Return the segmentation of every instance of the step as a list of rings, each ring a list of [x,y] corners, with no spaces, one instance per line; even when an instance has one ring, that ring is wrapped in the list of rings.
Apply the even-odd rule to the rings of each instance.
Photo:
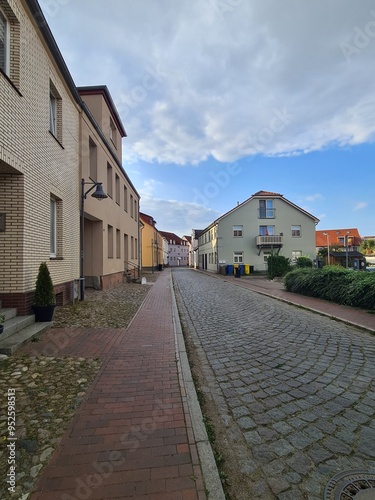
[[[0,308],[0,314],[5,316],[5,321],[6,321],[17,316],[17,308]]]
[[[2,338],[4,334],[0,335],[0,354],[4,354],[9,355],[13,354],[21,345],[31,340],[39,334],[45,331],[50,328],[53,322],[43,322],[35,323],[34,323],[6,338]]]
[[[0,335],[0,339],[4,339],[31,325],[35,322],[35,315],[29,315],[27,316],[18,316],[12,317],[4,322],[4,332]]]

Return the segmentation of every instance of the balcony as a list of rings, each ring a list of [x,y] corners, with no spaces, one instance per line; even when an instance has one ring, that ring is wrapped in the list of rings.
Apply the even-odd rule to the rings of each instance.
[[[258,256],[263,248],[270,248],[275,249],[279,252],[281,247],[283,246],[283,235],[265,235],[263,236],[257,236],[256,239],[256,244],[259,250]]]

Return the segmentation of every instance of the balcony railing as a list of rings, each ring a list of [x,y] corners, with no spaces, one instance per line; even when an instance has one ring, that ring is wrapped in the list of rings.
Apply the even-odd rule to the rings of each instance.
[[[259,247],[282,246],[283,244],[283,236],[281,235],[266,235],[264,236],[257,236],[256,239],[256,245]]]

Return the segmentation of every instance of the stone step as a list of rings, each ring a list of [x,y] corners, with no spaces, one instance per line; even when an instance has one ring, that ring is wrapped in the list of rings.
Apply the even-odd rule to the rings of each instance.
[[[4,339],[9,337],[15,334],[25,328],[35,323],[35,315],[29,315],[27,316],[14,316],[4,322],[4,332],[0,335],[0,339]]]
[[[0,308],[0,314],[4,315],[5,317],[5,321],[6,321],[13,318],[17,316],[17,309],[15,308]]]
[[[7,337],[8,338],[3,338],[3,333],[0,337],[0,354],[10,355],[14,353],[21,345],[31,340],[39,334],[50,328],[53,323],[51,322],[35,323],[35,322],[29,326],[18,331],[12,335]]]

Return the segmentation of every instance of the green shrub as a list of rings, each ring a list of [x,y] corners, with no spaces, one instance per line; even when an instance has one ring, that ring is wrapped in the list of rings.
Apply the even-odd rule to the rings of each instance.
[[[311,259],[310,258],[305,256],[302,256],[297,258],[296,265],[297,268],[311,268],[313,267],[313,263]]]
[[[270,255],[267,260],[268,267],[268,271],[267,271],[269,279],[273,279],[276,277],[282,277],[291,270],[290,259],[283,256],[274,255]]]
[[[40,265],[36,282],[36,287],[34,297],[34,304],[38,306],[44,306],[51,305],[55,304],[55,297],[53,285],[49,270],[46,262],[42,262]]]
[[[375,309],[375,277],[372,273],[360,272],[354,272],[338,266],[326,266],[321,269],[296,269],[289,273],[284,278],[285,288],[289,291],[306,295],[320,298],[341,304],[368,309]]]

